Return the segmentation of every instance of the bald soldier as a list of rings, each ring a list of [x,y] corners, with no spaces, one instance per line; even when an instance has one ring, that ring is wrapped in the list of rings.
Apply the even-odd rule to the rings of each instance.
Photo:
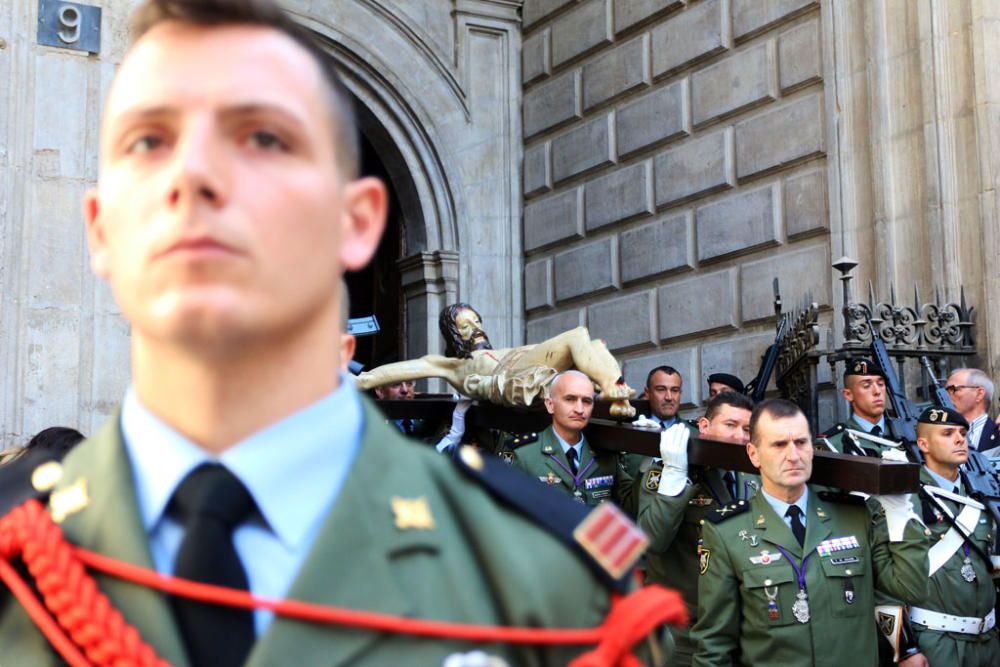
[[[701,523],[708,513],[735,502],[749,500],[759,489],[759,476],[703,467],[688,468],[687,461],[688,427],[676,424],[661,436],[661,457],[645,474],[639,489],[637,522],[651,539],[645,561],[647,582],[660,584],[681,591],[693,622],[697,617],[699,559],[697,549],[701,536]],[[705,415],[698,420],[699,436],[714,440],[731,442],[742,449],[749,439],[749,424],[753,403],[745,395],[722,391],[709,401]],[[671,628],[675,641],[673,665],[681,666],[690,664],[694,648],[686,628]]]
[[[544,403],[547,411],[552,416],[552,425],[539,434],[519,438],[517,447],[508,458],[509,462],[550,487],[572,497],[579,502],[592,506],[612,500],[634,515],[633,481],[621,464],[620,453],[592,449],[583,432],[591,417],[594,404],[594,385],[588,376],[574,369],[558,374],[549,387]]]
[[[28,514],[31,503],[12,516],[41,529],[55,519],[68,543],[112,561],[146,569],[151,585],[173,576],[261,597],[386,615],[399,633],[365,623],[354,627],[222,604],[99,575],[95,584],[122,616],[112,614],[73,576],[46,568],[44,604],[53,606],[70,642],[47,639],[19,602],[32,591],[19,589],[17,600],[0,587],[0,665],[44,667],[71,662],[106,659],[107,664],[153,664],[156,656],[174,667],[456,665],[565,665],[589,647],[477,642],[448,633],[434,640],[401,633],[416,618],[479,626],[598,627],[608,615],[612,592],[627,585],[630,558],[617,573],[582,555],[586,544],[604,550],[593,531],[572,535],[589,513],[570,501],[550,496],[543,511],[516,508],[510,489],[529,495],[539,487],[469,450],[457,463],[401,436],[340,372],[339,284],[343,271],[361,269],[375,252],[386,220],[387,196],[384,183],[358,175],[358,136],[349,94],[309,33],[269,0],[147,0],[137,9],[133,42],[114,78],[102,120],[100,178],[84,205],[92,269],[107,281],[131,329],[132,382],[120,408],[95,436],[79,444],[58,467],[33,478],[31,497],[48,501],[51,514]],[[23,561],[44,555],[49,566],[61,566],[81,551],[44,552],[56,542],[47,538],[41,549],[22,550]],[[14,486],[1,481],[0,503],[9,508],[25,499],[9,497]],[[635,533],[626,521],[615,518],[615,529]]]
[[[700,667],[741,665],[795,667],[836,667],[877,664],[877,629],[872,621],[874,588],[886,591],[912,603],[924,599],[927,587],[927,538],[906,496],[879,497],[883,509],[872,515],[860,497],[815,491],[807,484],[812,470],[813,447],[807,419],[795,403],[775,398],[758,404],[752,413],[747,454],[761,476],[761,490],[754,498],[725,506],[707,515],[701,538],[697,620],[690,634],[697,648],[693,663]]]

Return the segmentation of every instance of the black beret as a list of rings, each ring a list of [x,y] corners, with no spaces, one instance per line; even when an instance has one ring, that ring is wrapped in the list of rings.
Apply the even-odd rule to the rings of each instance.
[[[709,384],[714,383],[720,383],[730,387],[738,393],[744,393],[744,385],[741,380],[732,374],[724,373],[714,373],[709,376],[707,381]]]
[[[920,423],[936,425],[950,425],[963,427],[968,429],[969,425],[966,419],[958,412],[952,408],[944,407],[928,407],[919,415],[918,422]]]
[[[879,376],[885,378],[885,372],[880,366],[870,359],[864,358],[856,358],[847,360],[844,374],[844,378],[851,376]]]

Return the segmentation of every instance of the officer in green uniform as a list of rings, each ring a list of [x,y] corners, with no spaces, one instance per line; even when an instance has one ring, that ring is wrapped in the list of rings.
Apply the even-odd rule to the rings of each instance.
[[[658,428],[664,431],[676,424],[685,424],[692,435],[698,436],[698,427],[695,421],[686,421],[678,414],[682,399],[683,379],[678,370],[670,366],[659,366],[648,372],[645,390],[645,394],[649,402],[650,416],[639,414],[632,425],[648,428]],[[653,458],[638,454],[626,453],[624,457],[626,469],[631,477],[638,481],[649,470]]]
[[[542,483],[567,494],[590,507],[612,499],[634,516],[633,480],[621,464],[621,455],[611,452],[593,451],[582,432],[589,422],[594,404],[594,383],[582,372],[571,370],[557,375],[551,384],[545,402],[546,409],[552,417],[552,425],[535,438],[523,437],[510,458],[510,463],[524,470]]]
[[[588,510],[542,490],[501,463],[469,453],[456,462],[404,437],[340,374],[338,286],[343,271],[362,269],[376,250],[386,217],[387,191],[376,179],[358,177],[357,137],[349,96],[309,33],[268,0],[148,0],[137,10],[133,44],[118,70],[103,112],[100,183],[84,200],[92,268],[107,281],[131,329],[132,384],[120,410],[95,437],[76,446],[58,470],[31,476],[39,495],[53,486],[48,507],[69,542],[91,552],[159,572],[254,594],[400,618],[510,626],[591,628],[602,622],[635,557],[625,559],[623,572],[574,553],[604,552],[618,530],[633,530],[618,518],[610,536],[594,528],[574,537],[573,526]],[[175,667],[300,664],[351,667],[398,665],[565,665],[587,646],[530,646],[406,635],[379,627],[348,627],[203,602],[102,575],[97,586],[160,657]],[[126,652],[137,640],[108,609],[91,607],[92,590],[80,591],[52,558],[44,586],[68,585],[63,595],[45,598],[93,660],[139,665],[109,647],[118,638]],[[21,606],[4,588],[0,593],[0,665],[43,667],[62,663]],[[0,506],[21,502],[5,496],[14,485],[0,484]],[[75,664],[82,662],[59,640],[55,641]]]
[[[646,581],[681,591],[687,605],[692,622],[697,618],[698,556],[696,550],[701,538],[701,521],[709,512],[755,495],[759,487],[759,476],[700,467],[688,470],[686,457],[688,431],[683,425],[675,425],[661,436],[661,456],[644,475],[638,498],[638,523],[651,540],[645,559]],[[734,442],[737,446],[744,447],[749,437],[749,422],[753,404],[745,395],[723,391],[709,401],[705,416],[699,419],[699,435],[704,438]],[[675,649],[672,664],[679,666],[690,665],[694,647],[690,641],[688,627],[671,628],[675,641]]]
[[[807,420],[795,403],[775,398],[758,404],[753,411],[748,455],[761,474],[761,490],[754,498],[729,505],[709,514],[703,527],[703,542],[699,547],[700,568],[698,617],[691,634],[696,647],[694,665],[814,666],[873,665],[877,659],[876,629],[872,619],[875,586],[911,602],[922,600],[927,588],[927,538],[906,496],[879,497],[884,509],[873,516],[859,497],[815,492],[807,484],[812,468],[813,444]]]
[[[994,540],[996,528],[989,510],[968,496],[959,469],[968,459],[969,451],[965,437],[968,425],[964,417],[954,409],[930,407],[919,416],[916,442],[926,458],[921,473],[924,493],[914,503],[932,534],[929,555],[929,581],[927,595],[906,611],[918,647],[931,667],[942,665],[958,667],[992,667],[1000,663],[1000,645],[995,615],[996,597],[994,559]]]
[[[868,454],[877,456],[887,449],[893,449],[892,435],[889,431],[884,417],[887,397],[884,370],[874,362],[866,358],[848,359],[844,375],[844,388],[841,393],[849,405],[851,413],[846,422],[837,424],[819,437],[826,440],[840,453]]]

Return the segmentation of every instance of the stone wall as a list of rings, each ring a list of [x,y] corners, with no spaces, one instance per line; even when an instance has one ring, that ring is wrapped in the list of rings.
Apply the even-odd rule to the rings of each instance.
[[[649,368],[665,362],[680,369],[685,378],[685,400],[690,406],[705,399],[704,376],[725,370],[751,380],[774,331],[771,280],[777,276],[786,305],[809,297],[827,308],[833,303],[826,149],[828,135],[820,5],[808,0],[526,0],[523,11],[524,232],[527,341],[536,341],[579,323],[606,341],[623,363],[627,381],[639,389]]]

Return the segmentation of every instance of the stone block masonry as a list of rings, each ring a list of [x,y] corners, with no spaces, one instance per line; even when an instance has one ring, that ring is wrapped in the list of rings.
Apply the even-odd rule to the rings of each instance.
[[[585,322],[624,361],[627,380],[641,385],[649,364],[669,358],[685,368],[688,401],[701,402],[705,369],[726,370],[726,349],[738,350],[730,370],[748,374],[773,335],[771,280],[779,275],[785,300],[796,303],[808,291],[824,304],[830,303],[830,239],[822,55],[822,14],[817,3],[798,0],[587,0],[564,2],[526,0],[524,8],[524,216],[526,337],[529,343],[561,326]]]

